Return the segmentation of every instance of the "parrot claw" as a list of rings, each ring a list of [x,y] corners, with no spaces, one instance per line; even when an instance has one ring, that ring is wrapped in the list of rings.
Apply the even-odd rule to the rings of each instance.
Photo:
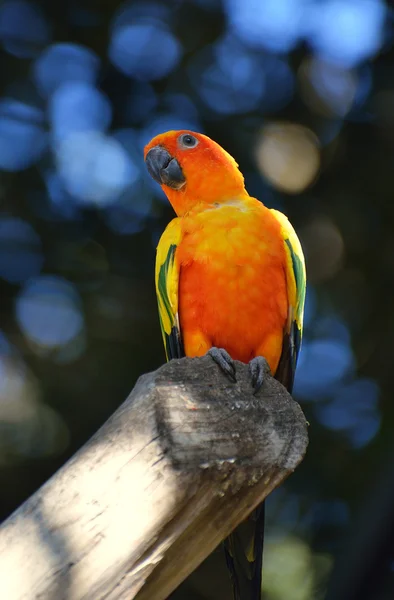
[[[264,378],[267,367],[267,364],[265,358],[261,356],[257,356],[249,362],[249,369],[252,381],[252,385],[254,390],[254,396],[260,389],[264,381]]]
[[[218,365],[222,371],[228,378],[231,382],[236,383],[235,366],[234,361],[226,350],[222,348],[212,347],[207,353],[214,361]]]

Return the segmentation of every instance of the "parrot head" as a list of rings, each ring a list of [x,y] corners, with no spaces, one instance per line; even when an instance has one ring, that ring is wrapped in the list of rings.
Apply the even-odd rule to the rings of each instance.
[[[234,159],[220,146],[208,137],[202,134],[186,130],[171,131],[158,135],[147,144],[144,151],[144,156],[147,168],[152,178],[160,184],[179,217],[194,209],[202,209],[207,206],[217,204],[246,195],[243,178]]]

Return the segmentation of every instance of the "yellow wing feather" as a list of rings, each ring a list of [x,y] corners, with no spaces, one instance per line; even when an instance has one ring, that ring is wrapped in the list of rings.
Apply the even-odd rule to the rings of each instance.
[[[287,274],[289,302],[294,312],[294,317],[300,330],[302,330],[306,284],[306,273],[304,256],[299,239],[293,227],[287,217],[282,213],[272,208],[271,211],[280,223],[285,244],[287,260]]]
[[[162,235],[157,248],[155,277],[160,323],[164,344],[167,360],[174,358],[181,358],[184,354],[182,339],[179,323],[178,310],[179,265],[176,251],[182,236],[180,219],[177,218],[170,222]]]
[[[302,339],[303,320],[306,286],[306,277],[305,262],[301,244],[293,227],[285,215],[277,210],[271,209],[271,211],[280,223],[286,252],[286,273],[288,293],[288,301],[289,305],[287,326],[284,334],[282,354],[275,376],[280,381],[285,385],[290,392],[292,391],[294,376]]]

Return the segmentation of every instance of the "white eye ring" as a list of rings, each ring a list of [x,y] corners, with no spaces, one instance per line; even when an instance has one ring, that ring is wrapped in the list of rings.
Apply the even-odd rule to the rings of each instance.
[[[193,135],[189,134],[182,134],[178,139],[179,143],[182,148],[189,149],[193,148],[197,146],[199,142],[198,141]]]

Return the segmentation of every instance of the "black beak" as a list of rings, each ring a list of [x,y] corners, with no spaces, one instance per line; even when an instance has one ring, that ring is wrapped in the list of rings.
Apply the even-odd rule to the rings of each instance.
[[[161,146],[154,146],[147,154],[145,160],[148,171],[153,179],[160,184],[164,184],[176,190],[178,190],[184,186],[186,182],[183,172],[177,160],[171,156],[165,148]]]

